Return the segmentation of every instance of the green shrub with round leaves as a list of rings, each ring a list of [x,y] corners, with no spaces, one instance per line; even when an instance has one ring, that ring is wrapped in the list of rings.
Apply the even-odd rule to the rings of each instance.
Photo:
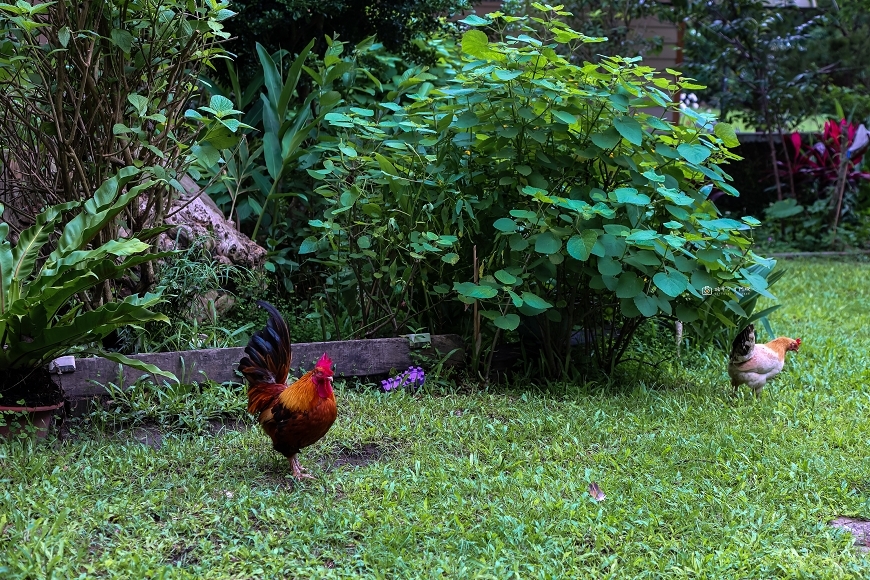
[[[322,233],[309,239],[302,249],[332,269],[332,289],[343,283],[346,291],[334,295],[349,313],[369,307],[396,321],[398,311],[436,331],[454,330],[476,312],[488,321],[489,345],[516,331],[540,340],[547,373],[562,373],[577,344],[606,371],[622,361],[635,330],[649,317],[670,317],[688,323],[733,326],[750,315],[739,304],[747,290],[768,296],[766,274],[774,264],[752,252],[751,230],[758,220],[723,218],[707,198],[713,187],[737,196],[722,165],[737,157],[727,149],[738,144],[732,127],[700,117],[692,128],[670,122],[675,92],[697,87],[671,69],[663,76],[636,58],[607,57],[598,64],[576,63],[563,56],[575,45],[600,40],[582,36],[562,23],[558,9],[535,4],[541,16],[517,18],[495,13],[486,18],[470,17],[453,67],[445,77],[412,76],[403,81],[415,87],[409,104],[386,101],[367,108],[339,107],[325,117],[337,136],[320,144],[330,152],[321,166],[308,172],[324,183],[318,190],[329,205],[322,218],[310,223]],[[396,287],[394,293],[368,296],[371,287]],[[440,317],[414,319],[414,314],[440,312]],[[481,26],[500,39],[491,42]],[[478,335],[475,350],[480,354],[482,341]]]

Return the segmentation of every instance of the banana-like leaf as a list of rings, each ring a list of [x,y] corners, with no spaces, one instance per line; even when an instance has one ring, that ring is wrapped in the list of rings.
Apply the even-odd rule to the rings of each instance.
[[[265,83],[268,95],[268,100],[273,108],[277,111],[278,102],[281,91],[280,75],[277,67],[272,57],[260,43],[256,43],[256,49],[263,71]]]
[[[105,259],[84,270],[78,269],[69,273],[62,286],[53,286],[43,290],[41,300],[48,312],[53,316],[71,297],[80,292],[88,289],[106,280],[117,278],[131,268],[152,260],[172,255],[172,251],[163,253],[135,255],[119,263],[112,259]]]
[[[109,255],[120,256],[128,256],[149,250],[149,245],[135,238],[122,240],[111,240],[92,250],[74,250],[56,260],[48,259],[39,275],[48,278],[53,277],[69,269],[69,267],[93,261],[102,259]]]
[[[168,318],[148,309],[162,299],[159,293],[128,297],[122,301],[109,303],[93,311],[81,313],[78,305],[69,303],[75,295],[106,280],[119,277],[131,267],[175,253],[167,252],[147,254],[150,245],[137,238],[113,240],[93,249],[85,249],[95,236],[144,190],[157,182],[149,181],[123,190],[141,172],[133,167],[123,169],[115,176],[105,181],[89,200],[50,207],[37,216],[34,225],[23,231],[15,248],[5,239],[9,229],[8,224],[0,223],[0,336],[3,342],[0,349],[0,369],[35,368],[78,347],[99,341],[119,327],[154,321],[168,322]],[[57,245],[34,276],[39,256],[66,212],[79,206],[82,210],[66,224]],[[149,365],[123,357],[124,364],[177,380],[173,375]],[[160,227],[143,232],[145,237],[153,237],[168,228]],[[120,356],[96,351],[118,361]],[[68,305],[67,311],[58,315]]]
[[[279,122],[283,122],[289,101],[298,83],[301,74],[301,70],[304,63],[316,40],[312,39],[309,43],[300,53],[292,64],[280,95],[277,102],[277,111]]]
[[[12,280],[12,274],[14,261],[12,248],[10,242],[6,239],[9,229],[8,223],[0,223],[0,315],[6,313],[10,303],[8,293]]]
[[[139,254],[131,256],[119,263],[113,258],[108,257],[98,250],[94,250],[89,259],[65,265],[49,275],[45,276],[41,275],[32,282],[28,291],[28,300],[32,301],[31,297],[40,294],[49,294],[49,288],[65,286],[68,282],[82,276],[84,272],[91,272],[97,274],[98,278],[82,290],[89,288],[105,280],[117,278],[124,274],[127,269],[145,262],[166,257],[175,253],[170,251],[150,254]]]
[[[118,214],[122,212],[129,203],[140,195],[141,192],[155,185],[156,181],[151,180],[131,188],[121,195],[114,204],[111,204],[106,210],[101,212],[92,219],[87,221],[85,227],[80,234],[80,247],[83,247],[94,239],[107,225],[113,221]]]
[[[62,218],[64,213],[80,205],[80,202],[73,201],[49,207],[37,216],[34,224],[22,232],[13,251],[13,265],[12,278],[23,282],[31,273],[42,248],[49,240],[50,235]]]
[[[99,352],[100,356],[113,361],[153,375],[158,375],[168,378],[176,383],[180,382],[178,378],[172,372],[163,370],[151,364],[127,357],[119,353],[113,352]]]
[[[153,321],[170,322],[166,316],[152,312],[142,305],[152,303],[159,299],[159,295],[148,294],[145,298],[129,297],[121,302],[109,303],[93,311],[82,313],[68,324],[47,328],[30,342],[18,341],[10,341],[7,349],[0,351],[0,368],[35,368],[67,352],[75,346],[99,341],[114,330],[122,326]]]
[[[169,225],[164,225],[155,227],[142,230],[136,233],[136,238],[142,241],[146,241],[152,239],[160,234],[172,229],[173,226]]]
[[[149,250],[149,245],[135,238],[125,240],[111,240],[94,250],[75,250],[54,261],[48,260],[39,275],[47,277],[52,277],[68,269],[68,267],[102,259],[108,255],[121,256],[128,256]]]
[[[146,188],[151,186],[156,182],[150,181],[139,185],[118,196],[118,192],[139,172],[132,173],[123,168],[119,174],[105,181],[90,200],[86,201],[82,211],[67,223],[55,250],[49,258],[56,260],[70,252],[81,249],[101,230],[122,211],[127,204]]]

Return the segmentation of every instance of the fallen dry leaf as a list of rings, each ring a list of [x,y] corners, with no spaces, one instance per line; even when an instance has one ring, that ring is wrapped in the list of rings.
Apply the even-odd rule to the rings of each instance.
[[[602,491],[599,486],[597,482],[593,482],[589,484],[588,491],[592,498],[599,502],[605,500],[606,496]]]

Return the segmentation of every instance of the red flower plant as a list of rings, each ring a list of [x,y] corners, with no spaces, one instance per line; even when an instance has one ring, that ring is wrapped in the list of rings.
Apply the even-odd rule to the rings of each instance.
[[[809,147],[805,147],[800,134],[795,132],[790,135],[791,144],[794,151],[791,163],[792,174],[796,181],[816,181],[822,189],[837,182],[844,150],[842,138],[845,137],[846,171],[846,181],[850,184],[862,179],[870,180],[870,173],[858,170],[870,140],[870,134],[864,125],[858,125],[848,122],[844,119],[839,122],[832,120],[826,121],[823,132],[819,140]],[[783,178],[788,178],[788,166],[780,161],[778,170]]]

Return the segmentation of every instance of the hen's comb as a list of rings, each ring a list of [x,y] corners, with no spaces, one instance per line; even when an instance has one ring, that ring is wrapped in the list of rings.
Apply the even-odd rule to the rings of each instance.
[[[799,347],[801,344],[801,340],[800,338],[796,338],[796,341],[795,341]]]

